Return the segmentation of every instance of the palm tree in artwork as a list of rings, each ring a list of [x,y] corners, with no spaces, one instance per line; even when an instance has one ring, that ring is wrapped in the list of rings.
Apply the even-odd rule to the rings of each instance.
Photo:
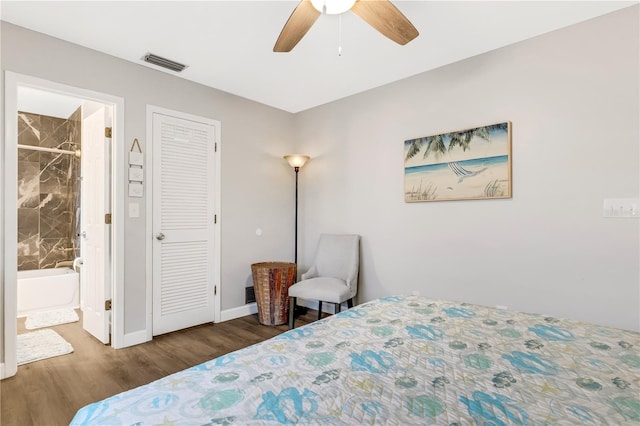
[[[457,147],[462,148],[463,151],[470,149],[470,142],[475,136],[490,142],[490,131],[495,130],[506,131],[508,127],[508,123],[503,123],[477,128],[459,132],[454,132],[447,134],[450,138],[448,151],[451,151]],[[406,161],[418,154],[426,144],[426,148],[423,155],[424,159],[428,158],[432,153],[436,159],[447,152],[444,142],[444,135],[435,135],[411,140],[406,156],[405,161]]]
[[[405,161],[408,160],[417,154],[422,148],[426,143],[426,149],[423,158],[427,158],[432,152],[437,160],[446,150],[444,143],[443,135],[437,135],[433,136],[419,138],[412,140],[408,151],[406,157]]]

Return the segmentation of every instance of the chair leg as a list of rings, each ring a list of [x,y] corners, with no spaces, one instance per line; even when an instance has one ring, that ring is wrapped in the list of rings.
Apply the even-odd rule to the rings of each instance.
[[[318,318],[316,319],[320,320],[322,317],[322,301],[319,301],[318,304]]]
[[[335,312],[336,314],[341,312],[341,303],[336,303],[335,306]]]
[[[347,300],[347,305],[348,309],[353,308],[353,298],[351,298]]]
[[[294,329],[295,315],[296,298],[294,297],[290,297],[289,316],[289,330]]]

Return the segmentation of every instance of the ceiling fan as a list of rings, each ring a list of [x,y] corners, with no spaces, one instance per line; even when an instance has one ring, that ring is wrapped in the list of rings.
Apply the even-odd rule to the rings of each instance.
[[[419,33],[407,18],[388,0],[302,0],[295,8],[282,30],[273,49],[274,52],[290,52],[304,36],[322,13],[331,14],[340,14],[350,10],[382,34],[400,45],[404,45],[417,37]]]

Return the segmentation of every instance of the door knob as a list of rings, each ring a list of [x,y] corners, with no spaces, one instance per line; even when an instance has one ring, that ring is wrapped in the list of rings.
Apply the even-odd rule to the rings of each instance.
[[[165,235],[161,232],[156,234],[156,239],[159,240],[163,240],[165,239]]]
[[[78,237],[79,236],[83,238],[86,238],[86,231],[81,231],[83,232],[78,233]]]

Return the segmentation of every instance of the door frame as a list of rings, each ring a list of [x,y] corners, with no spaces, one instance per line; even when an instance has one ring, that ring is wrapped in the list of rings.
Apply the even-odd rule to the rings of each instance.
[[[0,162],[4,167],[4,173],[0,179],[3,207],[2,228],[4,232],[2,247],[2,254],[4,261],[3,279],[4,283],[4,295],[2,302],[4,314],[3,321],[3,362],[0,366],[0,378],[6,378],[15,375],[17,371],[17,205],[17,185],[7,185],[6,182],[17,182],[17,137],[18,87],[26,87],[111,105],[113,109],[111,167],[111,202],[112,208],[111,245],[110,249],[111,261],[112,308],[111,323],[111,347],[116,348],[124,347],[124,219],[125,189],[124,108],[124,99],[119,97],[71,86],[31,76],[5,71],[4,76],[4,150],[0,152]]]
[[[146,110],[146,133],[147,137],[145,167],[146,207],[146,234],[147,238],[146,249],[146,326],[147,340],[153,340],[153,212],[153,114],[156,113],[206,124],[213,125],[215,129],[214,135],[217,148],[214,155],[215,169],[215,180],[214,189],[215,193],[214,210],[217,220],[214,226],[214,275],[213,280],[217,290],[214,294],[214,323],[221,322],[221,272],[220,268],[221,262],[221,214],[221,123],[213,119],[186,113],[148,104]]]

